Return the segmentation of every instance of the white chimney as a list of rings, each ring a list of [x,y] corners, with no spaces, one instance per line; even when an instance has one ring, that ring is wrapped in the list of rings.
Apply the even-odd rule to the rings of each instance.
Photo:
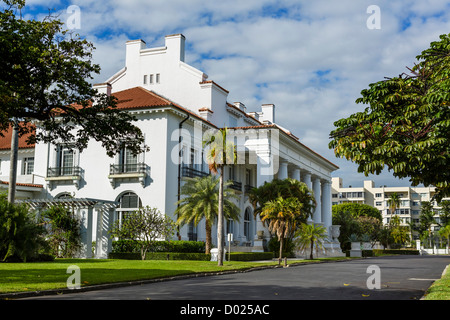
[[[245,112],[246,112],[246,108],[244,104],[240,102],[234,102],[234,104],[233,102],[234,106]]]
[[[110,83],[98,83],[100,84],[95,84],[93,85],[94,89],[98,89],[96,90],[101,94],[107,94],[109,97],[111,94],[112,87]]]
[[[165,44],[167,48],[167,53],[175,58],[176,60],[184,62],[185,58],[185,38],[183,34],[172,34],[174,35],[169,35],[165,36]]]
[[[271,123],[275,123],[275,105],[273,104],[263,104],[261,107],[262,111],[262,115],[260,118],[261,121]]]

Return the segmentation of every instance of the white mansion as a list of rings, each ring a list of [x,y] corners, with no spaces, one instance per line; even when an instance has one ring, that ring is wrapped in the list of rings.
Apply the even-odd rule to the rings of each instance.
[[[282,179],[289,177],[305,182],[314,193],[318,204],[312,222],[322,224],[331,232],[331,208],[332,204],[331,175],[338,167],[304,145],[293,134],[275,123],[275,105],[263,104],[258,111],[248,112],[242,103],[227,101],[228,91],[213,81],[204,73],[184,62],[185,37],[180,34],[165,36],[165,47],[147,48],[143,40],[127,41],[126,46],[126,62],[124,67],[103,83],[95,85],[98,90],[118,97],[118,107],[135,115],[149,150],[137,156],[124,150],[114,158],[110,158],[100,144],[92,140],[82,154],[66,145],[37,144],[29,147],[20,142],[16,198],[25,200],[37,209],[54,202],[64,202],[76,207],[82,220],[84,251],[84,256],[90,257],[92,250],[91,243],[96,242],[95,257],[106,257],[111,248],[111,241],[108,232],[115,219],[121,219],[124,212],[131,211],[143,206],[155,207],[175,220],[174,214],[180,186],[185,179],[210,173],[204,161],[201,142],[204,131],[227,127],[237,142],[238,154],[242,155],[237,165],[227,167],[225,177],[233,182],[233,187],[240,198],[241,218],[239,222],[228,221],[225,233],[233,233],[234,244],[256,251],[261,251],[260,241],[255,241],[258,230],[264,230],[261,222],[253,217],[253,208],[249,202],[246,190],[276,178]],[[1,179],[0,188],[7,188],[8,184],[10,135],[6,134],[0,141]],[[200,223],[197,227],[192,225],[181,227],[179,236],[184,240],[205,240],[204,224]],[[270,236],[266,229],[264,237]],[[213,242],[217,237],[213,233]]]

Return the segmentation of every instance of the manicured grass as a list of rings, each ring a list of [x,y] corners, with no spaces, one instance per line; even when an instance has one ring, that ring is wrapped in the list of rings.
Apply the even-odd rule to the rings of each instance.
[[[278,263],[270,261],[266,263],[250,262],[224,262],[224,267],[218,267],[217,262],[203,261],[193,261],[173,260],[169,261],[161,260],[148,260],[144,261],[136,260],[109,260],[87,259],[57,259],[53,262],[19,263],[0,263],[0,294],[5,293],[29,291],[38,291],[56,289],[67,288],[67,280],[73,273],[67,273],[68,266],[77,265],[80,269],[81,286],[118,282],[123,282],[174,276],[194,273],[226,271],[229,270],[250,268],[263,265],[274,265]]]
[[[278,261],[257,262],[253,261],[225,261],[222,267],[217,266],[217,262],[211,261],[179,260],[136,260],[92,259],[56,259],[55,261],[49,262],[17,263],[0,263],[0,294],[5,293],[62,289],[67,288],[67,281],[73,272],[67,273],[67,267],[74,265],[80,267],[80,275],[81,287],[99,284],[144,280],[196,273],[216,272],[247,269],[264,266],[278,266]],[[330,260],[350,259],[342,257],[340,258],[326,258],[310,260],[290,260],[288,264],[319,262]]]
[[[434,282],[432,286],[428,289],[425,296],[425,300],[450,300],[450,264],[447,268],[446,272],[442,277],[442,278]]]
[[[67,288],[67,280],[73,273],[67,273],[68,267],[74,265],[80,267],[80,275],[81,287],[99,284],[144,280],[196,273],[215,272],[253,268],[257,267],[278,265],[278,261],[256,262],[225,261],[222,267],[217,266],[217,262],[205,261],[169,260],[148,260],[142,261],[138,260],[90,259],[57,259],[52,262],[18,263],[0,263],[0,294],[18,292],[51,290]],[[313,262],[320,262],[326,260],[336,260],[336,258],[324,258],[324,259],[288,261],[290,265],[298,263]]]

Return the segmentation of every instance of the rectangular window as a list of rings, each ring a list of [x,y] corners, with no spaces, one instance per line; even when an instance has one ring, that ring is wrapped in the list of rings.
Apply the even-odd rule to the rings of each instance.
[[[22,174],[25,175],[29,175],[33,173],[34,169],[34,157],[28,157],[23,159]]]
[[[144,75],[143,78],[143,84],[147,84],[147,75]]]
[[[138,163],[137,159],[137,155],[133,154],[130,149],[129,149],[125,147],[121,149],[119,163],[120,168],[120,172],[136,172],[137,170],[137,163]]]
[[[153,74],[150,74],[149,77],[149,83],[152,84],[153,84]]]
[[[156,80],[155,80],[158,85],[160,82],[160,74],[156,74]]]

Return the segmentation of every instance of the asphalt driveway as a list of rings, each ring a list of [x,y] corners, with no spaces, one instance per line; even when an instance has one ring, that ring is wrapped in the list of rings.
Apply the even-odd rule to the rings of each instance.
[[[341,262],[332,262],[292,266],[285,268],[268,269],[242,273],[237,273],[184,279],[84,292],[36,297],[31,299],[100,300],[169,300],[173,301],[216,300],[230,300],[234,301],[253,300],[419,300],[432,283],[441,277],[443,271],[450,262],[450,256],[391,256],[387,257],[368,258]]]

